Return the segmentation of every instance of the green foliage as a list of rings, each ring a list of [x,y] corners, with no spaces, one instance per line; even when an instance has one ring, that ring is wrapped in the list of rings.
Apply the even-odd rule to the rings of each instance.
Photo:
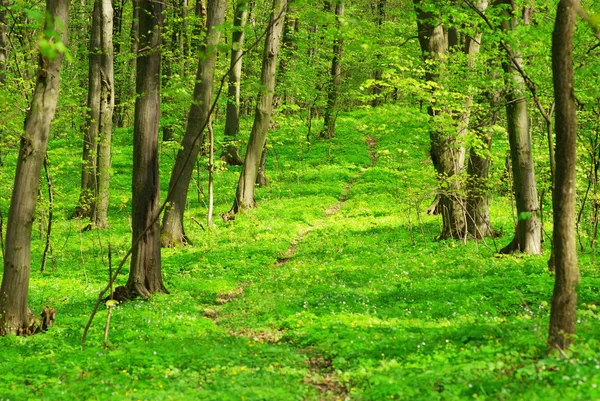
[[[568,360],[546,353],[545,341],[553,279],[546,274],[545,257],[494,257],[492,240],[464,245],[454,241],[436,242],[439,219],[422,213],[437,183],[427,157],[426,118],[416,110],[390,106],[340,115],[334,141],[313,140],[307,153],[306,129],[297,117],[278,117],[281,128],[271,134],[267,171],[272,185],[258,190],[259,208],[228,222],[217,219],[215,228],[203,232],[189,218],[205,219],[205,198],[191,185],[186,226],[195,247],[163,250],[164,275],[170,294],[113,306],[108,350],[102,349],[106,307],[102,307],[83,350],[80,345],[81,332],[96,296],[107,280],[106,247],[110,240],[115,260],[123,256],[129,243],[130,131],[126,128],[115,132],[110,220],[111,230],[78,232],[85,222],[67,219],[79,194],[75,177],[79,167],[72,157],[80,145],[68,136],[50,142],[51,172],[56,188],[54,253],[45,274],[37,273],[43,242],[34,235],[30,305],[35,312],[48,304],[58,309],[58,319],[49,332],[28,338],[0,337],[4,352],[0,372],[0,396],[11,399],[238,400],[354,399],[358,400],[421,399],[564,399],[597,397],[600,378],[596,295],[600,280],[590,255],[584,255],[578,340]],[[216,172],[216,211],[228,211],[239,169],[229,168]],[[506,198],[493,196],[492,217],[496,223],[511,227]],[[165,191],[174,149],[163,147],[161,155],[162,186]],[[372,168],[365,136],[375,139],[377,162]],[[277,263],[300,237],[289,261]],[[15,149],[6,160],[6,172],[15,164]],[[348,191],[338,212],[329,212]],[[204,185],[206,174],[202,160],[200,185]],[[124,273],[116,285],[126,282]],[[2,200],[9,189],[2,188]]]

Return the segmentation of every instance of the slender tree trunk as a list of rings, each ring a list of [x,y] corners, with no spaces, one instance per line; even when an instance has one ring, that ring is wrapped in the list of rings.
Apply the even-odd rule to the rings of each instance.
[[[123,13],[126,0],[114,0],[113,3],[114,8],[113,13],[113,36],[114,40],[113,44],[114,52],[114,56],[120,59],[121,51],[121,38],[123,23]],[[121,99],[124,93],[122,93],[123,86],[121,82],[117,82],[116,85],[114,97],[114,108],[113,117],[116,126],[117,121],[120,117],[119,114]],[[117,69],[116,76],[123,76],[126,69],[117,64],[115,66]]]
[[[4,272],[0,289],[0,334],[30,335],[40,329],[28,305],[28,289],[30,273],[30,246],[32,226],[34,219],[42,165],[46,153],[50,126],[55,113],[59,92],[60,68],[64,55],[60,52],[54,59],[48,59],[40,55],[40,60],[35,89],[28,114],[25,120],[8,218],[4,263]],[[50,18],[46,19],[45,31],[54,31],[59,32],[61,40],[66,46],[68,21],[68,1],[60,0],[47,0],[46,8]]]
[[[466,216],[468,233],[471,238],[480,239],[494,234],[491,228],[488,200],[488,182],[490,159],[490,153],[492,142],[492,130],[488,127],[495,123],[495,96],[489,95],[489,102],[491,112],[481,113],[476,123],[475,134],[481,146],[471,148],[467,168],[467,211]],[[482,34],[476,31],[474,35],[466,37],[464,51],[467,58],[468,71],[475,71],[475,62],[481,46]],[[470,124],[473,100],[473,96],[469,95],[458,127],[463,130],[458,135],[466,136],[468,128]],[[488,6],[488,0],[479,0],[476,6],[480,12],[485,12]]]
[[[84,136],[83,143],[83,148],[81,182],[81,190],[78,204],[72,216],[86,218],[92,217],[93,205],[97,195],[96,191],[97,187],[97,164],[98,156],[97,154],[100,116],[101,68],[102,26],[102,12],[99,0],[95,0],[93,9],[89,52],[88,96],[87,103],[88,113],[87,130]]]
[[[164,214],[161,241],[163,247],[173,247],[182,245],[188,242],[183,225],[183,215],[187,198],[188,190],[195,162],[204,141],[204,128],[207,123],[211,106],[213,82],[217,48],[220,38],[220,30],[215,28],[223,23],[226,1],[222,0],[209,0],[208,5],[207,27],[208,31],[199,61],[193,102],[190,109],[185,134],[172,171],[169,189],[171,202]]]
[[[553,243],[556,278],[552,300],[549,335],[549,346],[561,350],[567,349],[573,341],[576,328],[577,290],[579,275],[575,235],[577,116],[574,90],[573,49],[573,39],[579,0],[561,0],[558,6],[553,36],[552,57],[554,88],[556,107],[556,179],[553,197],[554,219]]]
[[[98,131],[99,135],[98,143],[97,180],[97,199],[95,199],[95,223],[97,227],[102,228],[108,227],[109,185],[110,177],[111,155],[112,126],[114,105],[113,38],[113,12],[111,0],[100,0],[101,13],[102,17],[101,34],[101,44],[102,52],[100,58],[100,114],[98,123],[99,125]]]
[[[341,63],[343,48],[343,39],[338,35],[334,41],[332,63],[331,68],[331,78],[328,90],[327,106],[324,117],[324,126],[320,136],[324,138],[333,138],[335,131],[335,125],[337,117],[337,109],[339,85],[341,84]],[[339,30],[340,24],[340,17],[343,17],[345,4],[344,0],[338,0],[335,7],[335,13],[337,17],[337,27]]]
[[[514,239],[500,253],[506,253],[521,252],[529,254],[541,254],[541,226],[538,215],[539,208],[533,158],[531,146],[528,107],[525,95],[525,83],[517,68],[522,68],[522,56],[517,52],[512,51],[507,57],[504,66],[507,78],[506,109],[508,124],[507,128],[509,139],[513,177],[513,187],[515,195],[518,220]],[[517,17],[507,9],[503,12],[505,17],[501,28],[506,32],[517,28]]]
[[[8,0],[0,0],[0,83],[4,83],[6,79],[6,64],[8,52],[7,27],[7,14]]]
[[[440,192],[435,209],[442,215],[443,227],[439,238],[464,238],[467,229],[465,201],[462,194],[464,185],[459,177],[464,168],[466,150],[464,144],[464,131],[459,128],[459,132],[448,132],[436,127],[432,127],[430,133],[431,148],[430,153],[433,164],[439,179],[444,188]],[[413,0],[417,13],[418,36],[424,59],[433,61],[425,75],[425,80],[440,83],[440,71],[446,62],[449,45],[448,33],[441,23],[433,23],[440,18],[425,10],[422,4],[422,0]],[[448,112],[439,106],[431,104],[428,108],[428,112],[431,117],[438,118]]]
[[[8,55],[7,25],[8,4],[8,0],[0,0],[0,85],[5,84],[6,80],[6,69],[7,65],[6,63]],[[3,156],[2,147],[0,144],[0,167],[4,166],[3,165]],[[0,128],[0,141],[4,134]]]
[[[139,0],[139,36],[140,51],[137,58],[136,79],[136,98],[134,122],[133,174],[132,187],[132,238],[133,242],[140,238],[132,252],[127,288],[131,296],[149,297],[153,293],[167,291],[163,284],[161,269],[160,240],[160,229],[157,217],[160,207],[160,194],[158,160],[158,138],[160,107],[161,35],[165,7],[163,1],[153,0]]]
[[[245,27],[247,22],[249,5],[247,0],[238,0],[235,7],[232,40],[231,60],[228,89],[228,99],[226,111],[225,136],[225,146],[220,158],[230,165],[242,165],[243,161],[240,155],[236,141],[239,130],[240,106],[240,89],[242,70],[242,60],[245,31]]]
[[[373,95],[374,97],[371,104],[374,108],[383,104],[383,100],[381,96],[382,91],[382,87],[379,83],[382,78],[382,72],[381,67],[377,66],[374,72],[374,78],[376,82],[372,89]],[[377,5],[376,22],[378,29],[380,29],[385,19],[386,13],[386,6],[387,0],[379,0]],[[376,60],[381,60],[381,54],[377,52],[376,56]]]
[[[246,154],[239,180],[232,212],[237,213],[255,207],[254,190],[263,151],[266,142],[267,132],[269,128],[276,77],[276,67],[281,45],[281,39],[288,0],[273,0],[273,9],[266,37],[262,63],[261,84],[264,89],[258,94],[255,117],[249,140]]]

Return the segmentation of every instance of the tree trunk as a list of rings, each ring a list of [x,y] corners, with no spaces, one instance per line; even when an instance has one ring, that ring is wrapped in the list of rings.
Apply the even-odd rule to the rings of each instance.
[[[248,144],[247,150],[238,185],[232,212],[237,213],[255,207],[254,190],[260,164],[263,149],[264,149],[272,111],[272,104],[275,87],[277,62],[281,45],[281,39],[287,5],[287,0],[273,0],[273,9],[266,37],[262,63],[261,84],[264,89],[258,94],[254,121]]]
[[[220,38],[220,30],[214,28],[223,23],[226,4],[225,0],[208,0],[207,31],[206,41],[202,48],[196,78],[194,97],[189,114],[185,133],[172,172],[169,187],[170,203],[164,214],[161,241],[163,247],[171,247],[180,246],[188,242],[183,225],[183,215],[187,198],[188,189],[196,159],[204,142],[204,129],[207,124],[211,106],[214,71],[217,53],[217,48]]]
[[[573,50],[573,39],[579,0],[561,0],[558,7],[553,35],[552,56],[554,89],[556,106],[556,179],[553,197],[554,219],[553,243],[554,247],[555,281],[550,318],[549,341],[550,347],[562,350],[567,349],[573,341],[576,328],[577,288],[579,282],[579,274],[577,256],[575,231],[577,118],[574,89]]]
[[[320,136],[324,138],[333,138],[335,131],[335,125],[337,117],[337,109],[339,85],[341,84],[341,63],[343,48],[343,41],[339,32],[338,33],[336,39],[334,40],[332,64],[331,67],[331,77],[328,89],[327,105],[324,117],[324,126]],[[344,0],[338,0],[335,7],[335,13],[337,17],[337,25],[338,31],[340,26],[340,17],[343,17],[345,4]]]
[[[382,77],[382,71],[379,66],[376,66],[374,73],[375,84],[372,89],[373,94],[372,107],[376,107],[383,104],[383,99],[381,96],[382,91],[382,87],[379,82],[381,81]],[[379,0],[377,7],[376,20],[376,24],[379,30],[380,29],[385,19],[386,13],[386,6],[387,0]],[[377,52],[376,56],[376,60],[381,60],[381,54]]]
[[[160,208],[159,197],[158,139],[160,103],[161,33],[165,3],[155,0],[140,0],[138,4],[139,10],[139,39],[140,51],[137,56],[136,81],[136,90],[137,96],[135,105],[134,126],[132,195],[132,239],[135,246],[132,253],[127,288],[131,296],[140,296],[147,299],[154,292],[167,292],[162,280],[160,246],[160,229],[157,217]]]
[[[439,199],[436,209],[442,216],[443,226],[440,238],[464,238],[467,231],[466,212],[465,202],[463,198],[463,184],[459,176],[464,169],[465,157],[466,150],[463,142],[464,130],[459,128],[459,132],[447,132],[437,127],[432,127],[430,133],[431,148],[430,153],[433,164],[441,184]],[[432,61],[425,75],[426,81],[440,82],[440,70],[445,64],[449,47],[448,33],[440,23],[433,24],[438,17],[420,7],[422,0],[413,0],[417,13],[418,36],[424,59]],[[448,112],[439,106],[429,105],[427,110],[435,125],[435,120]]]
[[[89,53],[88,97],[87,102],[88,113],[87,130],[84,136],[83,143],[83,148],[81,182],[81,191],[78,204],[72,216],[86,218],[92,217],[93,205],[97,195],[97,156],[100,114],[101,84],[101,57],[102,35],[102,12],[99,0],[96,0],[93,8]]]
[[[502,249],[501,253],[523,252],[529,254],[541,254],[541,226],[538,216],[539,208],[533,158],[531,147],[529,123],[528,107],[525,95],[525,83],[517,68],[522,68],[522,58],[520,53],[511,51],[503,65],[507,76],[506,109],[508,124],[507,128],[509,139],[513,177],[513,187],[515,195],[518,220],[514,238],[507,246]],[[507,9],[503,13],[505,18],[502,24],[503,31],[507,32],[517,27],[517,17]]]
[[[467,172],[467,209],[466,216],[468,233],[471,238],[478,239],[493,235],[491,227],[488,200],[488,182],[490,159],[490,153],[492,141],[492,131],[488,127],[495,123],[495,100],[494,95],[488,96],[491,113],[482,113],[477,120],[474,130],[477,138],[478,147],[473,146],[470,151]],[[474,35],[466,37],[465,42],[464,52],[467,57],[467,66],[469,71],[474,71],[476,58],[480,51],[482,36],[480,32],[475,31]],[[469,95],[462,114],[459,129],[464,130],[458,134],[465,136],[470,123],[473,100],[473,96]],[[479,0],[476,6],[480,12],[484,12],[488,6],[488,0]]]
[[[41,168],[46,153],[50,126],[55,113],[59,92],[60,67],[65,54],[59,53],[52,59],[44,58],[41,53],[36,84],[29,111],[25,120],[8,218],[4,263],[4,272],[0,289],[0,334],[30,335],[40,328],[28,306],[28,289],[30,273],[30,246],[32,226],[35,216],[35,210],[40,180]],[[68,21],[68,2],[63,0],[47,0],[46,7],[50,18],[46,19],[45,32],[59,32],[61,40],[66,46]]]
[[[111,156],[112,122],[113,117],[114,101],[113,44],[113,12],[111,0],[99,0],[100,4],[102,20],[101,31],[100,81],[100,114],[98,124],[98,130],[99,136],[98,140],[97,183],[97,197],[95,200],[95,223],[98,228],[108,228],[109,184],[110,178]]]
[[[7,31],[7,14],[8,0],[0,0],[0,83],[4,83],[6,79],[6,65],[8,50]]]
[[[268,184],[268,180],[266,174],[266,167],[267,145],[267,140],[265,140],[265,145],[261,154],[261,157],[257,176],[256,183],[259,187],[266,187]]]
[[[248,9],[249,5],[247,0],[238,0],[235,7],[232,39],[231,62],[230,67],[228,91],[228,99],[226,111],[225,135],[225,146],[220,158],[230,165],[242,165],[243,161],[240,155],[236,141],[237,136],[239,132],[240,104],[240,90],[242,67],[242,60],[245,32],[245,28],[248,17]]]

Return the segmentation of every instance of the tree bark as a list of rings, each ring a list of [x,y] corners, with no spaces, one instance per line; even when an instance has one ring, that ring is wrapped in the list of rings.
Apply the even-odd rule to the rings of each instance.
[[[541,226],[538,215],[539,208],[530,136],[528,106],[525,94],[525,86],[523,78],[517,69],[522,68],[522,57],[519,52],[511,51],[503,65],[507,77],[506,108],[513,180],[513,184],[518,218],[515,236],[511,242],[501,250],[501,253],[523,252],[529,254],[541,254]],[[507,7],[503,12],[505,18],[502,23],[503,32],[509,32],[517,27],[518,22],[514,9],[512,13],[508,8],[513,3],[509,0],[505,0]]]
[[[38,194],[41,169],[47,148],[50,126],[55,113],[59,92],[60,68],[64,55],[59,51],[53,59],[45,58],[40,54],[36,84],[29,111],[25,120],[8,218],[4,263],[4,272],[0,289],[0,334],[28,335],[37,332],[39,326],[28,306],[28,289],[30,273],[30,246],[32,226],[35,216],[35,210]],[[49,16],[46,20],[45,31],[58,32],[62,41],[66,46],[68,21],[68,2],[63,0],[47,0],[46,7]],[[50,36],[47,41],[55,41]]]
[[[100,0],[96,0],[93,8],[89,53],[88,92],[87,106],[88,110],[87,129],[83,141],[83,148],[81,180],[81,190],[78,205],[73,213],[73,217],[89,218],[92,217],[93,205],[97,195],[97,156],[100,114],[101,71],[102,22],[102,12],[99,1]]]
[[[328,90],[327,105],[324,117],[324,126],[320,136],[329,139],[333,138],[335,131],[335,127],[337,116],[337,109],[339,86],[341,83],[341,64],[343,49],[343,40],[338,32],[338,34],[334,41],[330,83],[329,82]],[[344,13],[345,4],[344,0],[337,0],[335,7],[335,13],[337,17],[337,27],[339,31],[340,25],[340,17],[343,17]]]
[[[204,142],[204,129],[207,124],[212,99],[214,72],[217,53],[217,48],[220,38],[220,30],[215,28],[223,23],[226,1],[222,0],[209,0],[208,6],[206,43],[202,46],[199,62],[194,93],[194,100],[190,108],[186,129],[172,172],[169,187],[170,199],[171,201],[164,214],[161,241],[163,247],[177,247],[189,242],[185,234],[183,223],[183,215],[187,198],[188,189],[196,159]]]
[[[441,184],[439,199],[436,209],[442,216],[443,226],[440,238],[464,238],[467,231],[466,212],[465,202],[463,198],[463,184],[459,176],[464,169],[466,149],[463,142],[464,130],[459,127],[458,132],[448,132],[433,126],[430,131],[431,148],[430,153],[433,164]],[[440,70],[446,62],[449,45],[448,33],[438,21],[440,17],[422,8],[422,0],[413,0],[417,13],[418,37],[424,59],[434,61],[425,74],[425,80],[440,83]],[[428,112],[434,124],[436,119],[444,116],[448,112],[439,106],[429,105]]]
[[[8,0],[0,0],[0,83],[4,83],[6,79],[6,64],[8,51],[7,28],[7,14]]]
[[[255,207],[254,190],[263,151],[269,127],[272,110],[272,104],[275,87],[277,62],[281,45],[281,39],[288,0],[273,0],[273,9],[266,37],[262,63],[261,84],[264,89],[258,94],[254,121],[248,144],[247,150],[238,185],[232,212],[238,213]]]
[[[239,132],[240,104],[240,89],[242,70],[242,60],[245,32],[245,28],[248,17],[248,0],[238,0],[235,7],[232,40],[231,60],[228,87],[228,99],[226,111],[226,119],[224,135],[225,137],[225,146],[220,158],[230,165],[242,165],[243,161],[240,155],[236,141]]]
[[[490,159],[490,153],[492,142],[492,131],[488,128],[495,123],[495,108],[496,100],[493,94],[484,97],[489,105],[488,113],[483,112],[477,115],[474,131],[477,139],[477,145],[471,148],[468,160],[467,175],[467,203],[466,208],[467,230],[471,238],[478,239],[493,235],[493,230],[491,229],[488,199],[488,182]],[[469,71],[474,71],[476,58],[480,51],[482,34],[476,30],[474,35],[465,37],[464,53],[467,57],[467,66]],[[470,123],[473,103],[473,96],[470,94],[465,105],[465,110],[462,114],[459,129],[464,130],[458,134],[465,136]],[[477,9],[483,13],[488,8],[488,0],[480,0],[476,5]]]
[[[579,281],[579,274],[576,245],[575,221],[576,209],[576,158],[577,136],[577,118],[574,88],[573,51],[573,39],[579,0],[561,0],[558,6],[553,34],[552,59],[554,88],[556,107],[556,179],[553,196],[554,220],[553,243],[554,247],[555,281],[550,318],[549,341],[550,347],[562,350],[567,349],[573,341],[576,328],[577,288]]]
[[[114,77],[113,62],[114,58],[113,49],[113,12],[111,0],[100,0],[101,16],[101,45],[100,68],[100,111],[98,132],[99,134],[98,142],[97,181],[97,197],[95,200],[95,223],[98,228],[108,228],[109,184],[110,178],[111,156],[112,124],[114,105]]]
[[[134,247],[131,258],[129,277],[126,286],[131,296],[149,297],[152,293],[167,292],[162,280],[160,246],[160,229],[157,217],[160,207],[160,195],[158,159],[158,138],[160,106],[161,32],[165,7],[163,2],[155,0],[140,0],[138,4],[139,10],[139,39],[140,51],[137,56],[136,81],[136,90],[137,96],[135,106],[134,127],[132,196],[132,240]]]

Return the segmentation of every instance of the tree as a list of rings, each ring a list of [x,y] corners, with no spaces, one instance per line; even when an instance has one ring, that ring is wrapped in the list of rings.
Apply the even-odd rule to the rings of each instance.
[[[507,129],[509,140],[513,182],[518,220],[515,235],[512,241],[502,249],[500,253],[512,253],[516,251],[531,254],[541,254],[541,226],[538,215],[539,208],[533,158],[531,147],[528,106],[525,94],[526,89],[521,72],[523,63],[521,53],[506,46],[507,57],[503,64],[506,75],[506,111],[508,123]],[[503,32],[508,33],[515,30],[519,24],[519,12],[515,3],[509,0],[504,0],[500,2],[506,6],[503,10],[502,28]]]
[[[161,238],[162,246],[167,247],[179,246],[189,242],[185,234],[183,223],[183,215],[187,198],[188,190],[195,162],[204,141],[204,130],[207,124],[211,106],[214,71],[217,53],[217,46],[219,42],[221,33],[218,27],[223,22],[226,5],[226,0],[208,0],[208,12],[206,28],[207,33],[205,41],[201,48],[194,92],[194,99],[189,111],[186,129],[172,172],[169,186],[170,202],[164,214]]]
[[[343,40],[339,32],[338,31],[337,35],[334,40],[333,51],[333,55],[331,65],[331,75],[328,87],[327,100],[327,105],[324,117],[324,126],[320,136],[329,139],[333,138],[335,130],[335,124],[337,116],[337,109],[339,86],[341,83],[341,72],[342,74],[341,64],[343,49]],[[345,3],[344,0],[338,0],[335,5],[335,12],[337,23],[337,27],[339,31],[340,23],[340,19],[344,14]]]
[[[572,342],[576,327],[577,289],[579,278],[575,230],[576,183],[577,111],[574,89],[573,48],[573,40],[579,0],[561,0],[558,5],[552,43],[552,64],[556,111],[555,123],[556,129],[556,178],[553,196],[554,219],[553,242],[554,249],[555,281],[551,310],[549,336],[549,346],[561,350],[567,349]]]
[[[240,102],[240,89],[242,70],[242,59],[245,34],[245,28],[248,17],[248,9],[249,5],[247,0],[238,0],[235,5],[232,39],[231,60],[228,84],[228,99],[226,111],[225,136],[225,145],[221,157],[225,162],[231,165],[242,165],[243,161],[239,153],[238,147],[236,143],[236,139],[239,132]]]
[[[93,224],[100,228],[108,227],[109,182],[110,178],[112,125],[114,105],[113,42],[113,12],[111,0],[96,0],[94,3],[89,54],[88,127],[83,143],[83,157],[80,202],[73,215],[79,217],[90,217]]]
[[[463,238],[467,230],[466,216],[463,197],[463,186],[460,175],[464,168],[466,150],[464,144],[464,129],[459,126],[457,132],[454,123],[448,125],[447,120],[452,117],[444,107],[436,102],[431,102],[428,106],[428,113],[432,118],[433,126],[430,130],[430,141],[431,145],[430,154],[435,169],[443,188],[431,209],[442,213],[443,227],[439,238]],[[423,57],[429,65],[425,75],[426,82],[433,88],[443,86],[443,79],[441,70],[447,59],[450,48],[449,32],[441,22],[441,15],[434,13],[429,6],[425,7],[421,0],[413,0],[417,14],[417,21],[418,35]]]
[[[7,50],[8,46],[7,35],[6,28],[7,30],[7,16],[8,0],[0,0],[0,83],[4,83],[6,76],[6,70]]]
[[[232,212],[236,213],[255,207],[254,190],[263,151],[265,145],[271,117],[273,97],[275,88],[277,62],[281,45],[281,39],[287,5],[287,0],[273,0],[273,7],[266,36],[262,61],[261,84],[263,89],[259,92],[257,101],[254,121],[247,148],[246,154],[239,180]]]
[[[373,96],[374,96],[371,105],[374,107],[380,106],[383,102],[383,99],[381,95],[383,89],[379,82],[381,81],[382,77],[382,73],[381,66],[377,66],[374,72],[374,77],[375,83],[372,88]],[[378,0],[375,13],[376,13],[375,20],[377,28],[381,29],[381,27],[385,21],[387,0]],[[379,60],[381,59],[381,53],[376,53],[376,59]]]
[[[160,209],[159,199],[160,195],[158,160],[158,141],[160,106],[161,38],[161,31],[163,24],[164,3],[157,0],[140,0],[138,4],[139,10],[139,50],[136,65],[136,97],[134,123],[132,197],[132,238],[133,248],[127,285],[128,296],[148,298],[152,293],[167,292],[162,280],[160,246],[160,228],[157,217]]]
[[[0,334],[30,335],[45,328],[38,323],[28,305],[28,291],[30,272],[31,243],[32,225],[35,219],[35,211],[42,165],[45,157],[51,123],[54,117],[59,94],[60,69],[67,40],[68,16],[68,2],[63,0],[47,0],[46,5],[47,16],[44,30],[46,43],[41,48],[35,88],[22,134],[16,173],[8,217],[4,263],[4,272],[0,289]]]
[[[102,18],[101,31],[100,81],[100,117],[98,122],[99,128],[97,174],[97,196],[95,201],[95,205],[93,218],[97,227],[103,228],[108,226],[109,186],[110,177],[111,159],[112,121],[113,117],[114,103],[113,40],[113,12],[111,0],[100,0],[100,5]]]

